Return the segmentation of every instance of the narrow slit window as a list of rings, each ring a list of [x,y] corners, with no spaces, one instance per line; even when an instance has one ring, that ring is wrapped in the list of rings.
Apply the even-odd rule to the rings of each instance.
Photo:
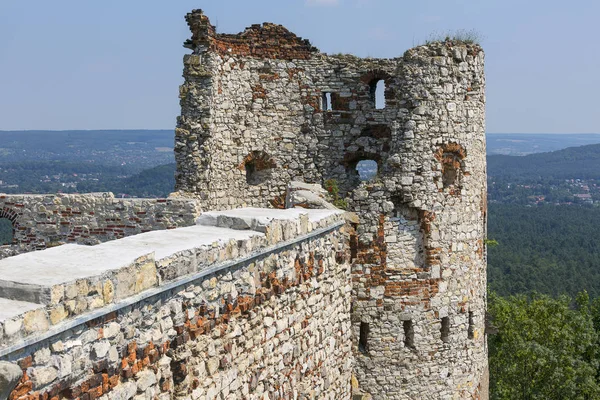
[[[403,322],[404,336],[404,343],[405,347],[410,348],[415,348],[414,341],[414,330],[412,320],[408,320]]]
[[[469,311],[468,316],[468,339],[474,339],[474,316],[472,311]]]
[[[441,336],[441,340],[446,343],[449,339],[450,328],[449,323],[449,317],[443,317],[441,320],[441,330],[440,328]]]
[[[322,95],[322,110],[325,111],[332,111],[332,94],[329,92],[324,92]]]
[[[369,324],[361,321],[360,328],[359,347],[359,351],[364,354],[368,353],[368,340],[369,328]]]
[[[385,93],[386,87],[384,79],[380,79],[372,82],[370,86],[370,95],[376,109],[384,109],[386,105],[385,97]]]

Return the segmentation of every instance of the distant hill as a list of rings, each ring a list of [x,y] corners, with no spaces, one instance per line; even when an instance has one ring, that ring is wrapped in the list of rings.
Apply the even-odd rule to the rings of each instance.
[[[600,143],[578,147],[572,147],[557,151],[545,153],[532,154],[524,156],[488,155],[488,176],[496,178],[530,180],[541,178],[570,179],[600,179]]]
[[[154,166],[174,162],[173,147],[174,135],[172,130],[85,130],[83,131],[0,131],[0,162],[49,161],[85,162],[106,165],[126,165],[140,170]]]
[[[163,165],[148,169],[124,179],[105,182],[83,184],[78,185],[79,192],[86,192],[109,191],[118,196],[153,198],[159,197],[164,198],[174,191],[175,181],[174,177],[176,168],[175,163]]]
[[[600,134],[511,134],[489,133],[486,135],[487,141],[487,151],[488,155],[495,154],[514,155],[518,156],[536,153],[554,151],[570,147],[587,145],[600,143]]]

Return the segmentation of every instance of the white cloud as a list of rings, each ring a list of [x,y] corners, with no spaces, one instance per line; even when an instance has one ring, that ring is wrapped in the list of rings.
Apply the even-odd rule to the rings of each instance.
[[[340,0],[305,0],[305,4],[308,6],[336,6],[340,4]]]

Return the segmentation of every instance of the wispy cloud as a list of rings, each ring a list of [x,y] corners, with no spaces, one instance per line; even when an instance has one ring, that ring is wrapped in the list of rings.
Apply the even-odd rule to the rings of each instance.
[[[340,0],[305,0],[305,4],[308,6],[336,6],[340,4]]]

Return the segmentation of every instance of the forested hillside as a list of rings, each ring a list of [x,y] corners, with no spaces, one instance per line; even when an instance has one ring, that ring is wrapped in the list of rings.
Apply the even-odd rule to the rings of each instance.
[[[122,179],[115,179],[85,182],[78,185],[78,192],[91,192],[110,191],[117,195],[122,194],[132,197],[145,197],[149,198],[156,197],[166,197],[174,190],[175,182],[175,163],[163,165],[148,169],[129,177]]]
[[[536,291],[553,295],[566,294],[573,296],[586,289],[592,297],[600,296],[600,207],[542,205],[530,207],[510,204],[489,204],[488,236],[498,241],[499,245],[488,249],[488,279],[490,289],[502,295],[525,293]]]
[[[496,155],[488,155],[488,172],[490,176],[499,179],[510,179],[518,182],[535,181],[539,179],[588,179],[600,177],[600,143],[578,147],[573,147],[553,152],[533,154],[520,157],[516,156]]]
[[[554,295],[566,293],[572,296],[585,289],[594,297],[600,296],[600,203],[600,145],[588,145],[547,153],[534,154],[522,157],[508,156],[488,156],[488,184],[489,190],[488,237],[499,241],[499,246],[488,249],[488,279],[490,288],[503,295],[523,293],[534,291]]]

